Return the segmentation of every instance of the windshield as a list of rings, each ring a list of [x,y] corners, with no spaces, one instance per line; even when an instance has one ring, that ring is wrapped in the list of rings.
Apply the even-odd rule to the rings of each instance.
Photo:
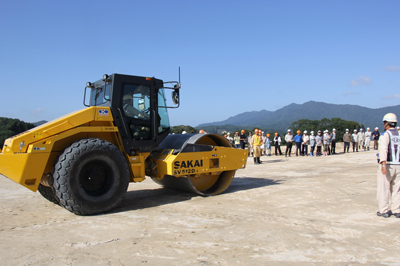
[[[160,118],[160,125],[158,129],[158,132],[159,134],[169,129],[170,127],[168,113],[166,106],[167,106],[164,89],[159,89],[158,96],[158,111]]]
[[[104,84],[100,86],[96,86],[95,88],[91,89],[90,104],[90,106],[96,106],[101,105],[107,102],[106,98],[107,99],[110,99],[110,90],[111,84],[109,83],[105,86]]]

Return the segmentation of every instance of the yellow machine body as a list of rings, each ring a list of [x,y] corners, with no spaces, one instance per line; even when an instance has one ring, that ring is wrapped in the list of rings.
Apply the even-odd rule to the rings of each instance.
[[[10,138],[5,141],[2,152],[0,155],[0,172],[1,174],[35,192],[43,176],[50,175],[55,160],[61,151],[76,140],[94,137],[104,139],[121,148],[121,144],[118,134],[118,128],[113,125],[113,118],[110,109],[106,107],[91,107],[75,112],[32,129]],[[143,165],[144,159],[142,155],[130,160],[137,176],[144,178],[144,170]],[[140,162],[141,167],[137,167],[137,162]],[[98,112],[106,109],[109,112]]]
[[[75,141],[85,138],[98,138],[106,140],[116,146],[123,152],[122,146],[117,127],[113,126],[113,117],[109,108],[99,107],[90,107],[85,109],[72,113],[27,131],[6,140],[0,158],[0,170],[1,174],[33,191],[37,190],[42,179],[46,180],[51,174],[54,163],[58,155],[68,146]],[[194,181],[200,177],[218,175],[223,172],[245,168],[247,159],[247,151],[229,147],[215,146],[211,151],[197,152],[181,152],[174,154],[175,149],[166,149],[154,156],[154,160],[157,166],[157,171],[150,174],[154,181],[160,180],[167,176],[190,178]],[[139,182],[144,180],[146,167],[145,162],[150,153],[143,153],[133,156],[125,155],[130,166],[131,182]],[[108,112],[100,112],[106,109]],[[109,115],[99,115],[105,113]],[[206,134],[203,138],[207,138]]]

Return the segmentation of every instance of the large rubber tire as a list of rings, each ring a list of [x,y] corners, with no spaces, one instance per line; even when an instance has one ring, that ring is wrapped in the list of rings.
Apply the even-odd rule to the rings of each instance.
[[[59,204],[68,210],[78,215],[93,215],[107,212],[117,206],[126,192],[129,184],[129,169],[126,159],[118,148],[105,140],[94,138],[78,140],[65,149],[59,156],[53,168],[53,188]]]
[[[52,188],[50,187],[44,186],[41,184],[39,184],[38,190],[41,195],[46,199],[53,203],[58,204],[59,204],[57,199]]]

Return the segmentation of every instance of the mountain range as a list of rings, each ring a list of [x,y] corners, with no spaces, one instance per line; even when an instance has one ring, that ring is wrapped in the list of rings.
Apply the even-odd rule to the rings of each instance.
[[[382,119],[385,114],[390,112],[396,114],[400,119],[400,105],[374,109],[356,105],[342,104],[330,104],[322,102],[311,101],[301,104],[297,104],[293,103],[275,111],[270,111],[264,110],[258,111],[246,112],[230,117],[224,121],[200,124],[195,128],[208,128],[215,126],[230,125],[250,129],[248,128],[258,127],[264,129],[284,130],[288,128],[291,123],[300,119],[316,120],[320,120],[324,118],[339,118],[350,121],[355,121],[367,127],[373,128],[377,126],[382,129]]]

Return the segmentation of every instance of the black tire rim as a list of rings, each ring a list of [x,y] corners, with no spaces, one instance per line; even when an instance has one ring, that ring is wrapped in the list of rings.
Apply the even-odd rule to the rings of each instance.
[[[82,168],[79,174],[79,179],[80,185],[87,195],[91,196],[96,197],[106,194],[111,188],[114,180],[113,172],[109,165],[102,161],[97,160],[95,161],[91,161],[85,164]]]

